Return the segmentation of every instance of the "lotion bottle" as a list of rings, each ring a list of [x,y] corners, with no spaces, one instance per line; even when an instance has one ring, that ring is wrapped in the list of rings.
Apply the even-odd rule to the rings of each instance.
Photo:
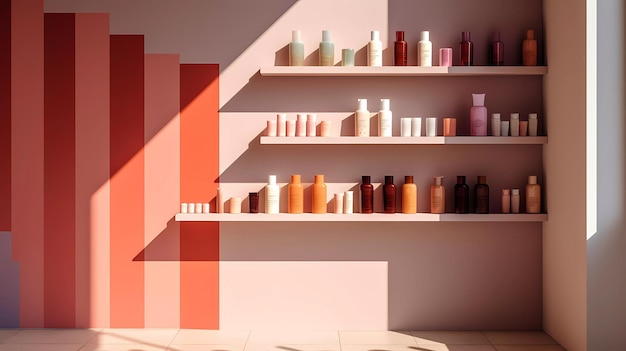
[[[392,137],[392,111],[390,111],[390,99],[380,99],[381,108],[378,114],[378,135],[382,137]]]
[[[360,188],[361,196],[361,213],[368,214],[373,213],[374,203],[374,189],[371,183],[371,176],[362,176],[362,183]]]
[[[404,31],[396,31],[396,40],[394,43],[394,66],[407,66],[407,43],[404,38]]]
[[[520,136],[519,131],[519,113],[511,113],[510,116],[510,135],[514,137],[516,137]]]
[[[502,189],[502,196],[501,203],[502,213],[506,213],[507,214],[511,212],[511,198],[510,189]]]
[[[526,186],[525,203],[526,201],[526,213],[540,213],[541,207],[541,191],[540,186],[537,182],[537,176],[528,176],[528,183]]]
[[[303,186],[301,182],[301,175],[297,174],[298,175],[292,175],[290,184],[288,186],[288,213],[300,214],[303,213]]]
[[[485,97],[485,93],[481,94],[472,94],[473,98],[473,105],[470,111],[470,135],[475,136],[487,136],[487,109],[484,105]]]
[[[466,176],[457,176],[457,183],[455,186],[455,213],[460,214],[464,214],[469,213],[469,188],[466,182]]]
[[[327,212],[327,188],[324,182],[324,175],[315,175],[314,179],[314,183],[312,187],[312,213],[319,214],[323,214]]]
[[[537,114],[535,113],[531,113],[530,115],[529,113],[528,128],[528,136],[537,136],[538,123]]]
[[[520,211],[520,194],[519,189],[512,189],[511,192],[511,213],[518,214]]]
[[[334,66],[334,44],[331,40],[331,34],[329,30],[323,30],[322,35],[322,40],[319,45],[319,62],[320,66]]]
[[[371,39],[368,44],[367,48],[368,60],[368,66],[382,66],[382,53],[383,49],[379,31],[371,31]]]
[[[445,212],[445,189],[443,185],[443,176],[435,176],[434,179],[434,183],[431,187],[431,203],[430,201],[431,209],[431,213],[436,214],[441,214]]]
[[[523,66],[537,66],[537,43],[534,37],[534,30],[527,30],[525,38],[522,44],[523,62]]]
[[[462,40],[460,43],[460,66],[473,66],[473,44],[470,40],[470,32],[462,32]]]
[[[405,182],[402,187],[402,213],[407,214],[413,214],[417,213],[417,187],[415,183],[414,185],[414,180],[413,176],[405,176]]]
[[[370,137],[370,113],[367,109],[367,99],[358,99],[358,109],[355,113],[355,136],[360,137]]]
[[[486,182],[486,176],[477,176],[477,183],[474,190],[475,200],[475,207],[476,213],[481,214],[485,214],[489,213],[489,187]]]
[[[280,191],[279,187],[276,182],[276,175],[270,175],[268,183],[265,188],[265,212],[268,214],[275,214],[279,213],[279,205]]]
[[[383,207],[384,213],[396,213],[396,188],[393,181],[393,176],[385,176],[385,181],[383,187]]]
[[[429,31],[421,31],[421,39],[418,43],[418,66],[432,66],[432,43],[429,39]]]
[[[292,30],[292,40],[289,45],[289,66],[304,66],[304,44],[301,40],[301,30]]]
[[[493,66],[501,66],[504,64],[503,59],[504,55],[503,50],[503,43],[501,40],[501,36],[500,32],[493,32],[493,39],[490,45],[489,50],[489,64]]]

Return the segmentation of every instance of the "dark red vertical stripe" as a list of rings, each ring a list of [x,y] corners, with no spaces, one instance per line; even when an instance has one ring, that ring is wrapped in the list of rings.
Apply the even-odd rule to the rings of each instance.
[[[0,231],[11,231],[11,1],[0,1]]]
[[[181,202],[204,202],[214,197],[219,175],[219,90],[218,85],[219,65],[181,65],[181,173]],[[180,292],[181,306],[181,328],[219,329],[219,223],[183,223],[180,228],[181,288]]]
[[[75,59],[74,38],[75,14],[45,14],[44,19],[44,327],[75,327],[75,167],[75,78],[74,63]]]
[[[144,158],[143,152],[144,138],[144,51],[143,36],[133,35],[112,35],[110,43],[111,87],[110,121],[111,229],[110,249],[111,269],[111,327],[127,327],[140,328],[144,326],[144,268],[142,260],[134,260],[144,249]]]

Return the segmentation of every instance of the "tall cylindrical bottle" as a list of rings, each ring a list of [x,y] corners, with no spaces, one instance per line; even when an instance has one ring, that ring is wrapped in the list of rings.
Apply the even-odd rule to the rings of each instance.
[[[312,213],[320,214],[327,213],[327,188],[324,182],[324,175],[315,175],[314,179],[314,183],[312,187]]]
[[[527,30],[525,38],[523,41],[522,46],[523,62],[523,66],[537,66],[537,42],[534,38],[534,30]]]
[[[538,131],[538,122],[537,113],[531,113],[529,114],[528,127],[528,136],[537,136],[538,134],[537,129]]]
[[[501,203],[502,213],[510,213],[511,211],[511,198],[510,189],[502,189]]]
[[[265,188],[265,212],[269,214],[275,214],[279,213],[279,209],[280,191],[279,187],[276,182],[276,175],[270,175],[268,183]]]
[[[407,66],[407,43],[404,38],[404,31],[396,31],[396,40],[394,43],[394,66]]]
[[[473,66],[473,44],[470,40],[470,32],[462,32],[462,40],[460,43],[460,66]]]
[[[381,108],[378,114],[378,135],[384,137],[392,137],[392,112],[390,109],[390,99],[380,99]]]
[[[541,209],[541,191],[540,186],[537,182],[537,176],[528,176],[528,183],[526,186],[525,203],[526,201],[526,213],[540,213]]]
[[[417,187],[415,183],[414,185],[414,180],[413,176],[405,176],[405,182],[402,187],[402,213],[407,214],[413,214],[417,213]]]
[[[367,108],[367,99],[358,99],[358,109],[355,113],[355,136],[360,137],[370,137],[370,113]]]
[[[519,189],[512,189],[511,192],[511,213],[516,214],[520,213],[520,193]]]
[[[473,105],[470,110],[470,135],[475,136],[487,136],[487,109],[484,105],[485,98],[485,94],[472,94],[473,100]]]
[[[292,30],[292,40],[289,45],[289,66],[304,66],[304,44],[301,39],[301,30]]]
[[[371,31],[371,39],[368,44],[367,49],[367,62],[368,66],[382,66],[382,53],[383,49],[379,31]]]
[[[493,39],[489,47],[489,64],[495,66],[503,66],[504,62],[503,42],[501,40],[501,36],[500,32],[493,32]]]
[[[429,31],[421,31],[421,39],[418,43],[418,66],[432,66],[432,43],[429,39]]]
[[[474,189],[475,211],[480,214],[485,214],[489,213],[489,187],[486,182],[486,176],[477,176],[477,183]]]
[[[360,188],[361,196],[361,213],[365,213],[369,214],[373,213],[374,205],[374,189],[371,183],[371,176],[362,176],[362,183]]]
[[[300,214],[303,213],[303,186],[301,182],[301,175],[297,174],[298,175],[292,175],[290,184],[288,186],[288,213]]]
[[[323,30],[322,35],[322,40],[319,45],[319,62],[320,66],[334,66],[334,44],[331,39],[330,31],[326,30]]]
[[[445,212],[445,189],[443,185],[443,176],[434,176],[434,182],[431,188],[430,194],[431,198],[430,204],[431,206],[431,213],[437,214],[441,214]]]
[[[385,181],[383,187],[383,207],[384,213],[396,213],[396,188],[393,181],[393,176],[385,176]]]
[[[466,176],[457,176],[457,183],[455,186],[455,213],[462,214],[469,213],[469,188],[466,182]]]

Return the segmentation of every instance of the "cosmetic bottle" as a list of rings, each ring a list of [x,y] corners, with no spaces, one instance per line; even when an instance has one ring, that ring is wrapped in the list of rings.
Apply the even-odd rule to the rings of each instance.
[[[519,120],[519,135],[523,137],[527,136],[528,134],[528,121]]]
[[[327,30],[322,30],[322,40],[319,45],[319,62],[320,66],[334,66],[334,44],[331,40],[331,33]]]
[[[404,31],[396,31],[396,40],[394,43],[394,66],[407,66],[407,43],[404,39]]]
[[[435,176],[434,179],[434,183],[431,187],[430,191],[431,199],[430,203],[431,209],[431,213],[437,214],[441,214],[445,212],[445,189],[443,185],[443,176]]]
[[[229,201],[230,209],[230,213],[235,214],[239,214],[241,213],[242,205],[242,201],[241,197],[231,197]]]
[[[201,203],[196,203],[195,206],[195,213],[200,214],[202,213],[203,209],[203,204]]]
[[[418,66],[432,66],[432,43],[429,39],[429,31],[421,31],[421,39],[418,43]]]
[[[180,213],[188,213],[188,203],[181,203],[181,206]]]
[[[286,132],[286,114],[282,113],[278,114],[277,115],[277,135],[280,137],[284,137],[287,135]]]
[[[510,213],[511,211],[511,197],[510,190],[508,189],[503,189],[502,192],[502,197],[501,203],[502,213]]]
[[[367,109],[367,99],[358,99],[358,109],[355,113],[355,136],[360,137],[370,137],[370,113]]]
[[[503,50],[503,43],[501,40],[501,36],[500,32],[493,32],[493,39],[489,47],[489,64],[493,66],[501,66],[504,64],[503,59],[504,55]]]
[[[203,203],[202,206],[202,213],[206,214],[210,213],[210,203]]]
[[[327,188],[324,182],[324,175],[315,175],[314,179],[314,183],[312,187],[312,213],[319,214],[323,214],[327,212]]]
[[[537,43],[534,37],[534,30],[527,30],[525,38],[522,44],[523,62],[523,66],[537,66]]]
[[[528,128],[528,136],[537,136],[538,122],[537,114],[535,113],[531,113],[530,115],[529,113]]]
[[[367,56],[368,60],[367,62],[368,66],[382,66],[382,53],[383,49],[379,31],[371,31],[371,39],[368,44],[367,49]]]
[[[344,204],[343,206],[344,200],[344,193],[335,193],[334,196],[334,213],[337,214],[343,214]]]
[[[342,66],[355,66],[355,54],[354,49],[353,49],[346,48],[342,49]]]
[[[304,44],[301,40],[301,30],[292,30],[292,40],[289,45],[289,66],[304,66]]]
[[[270,136],[273,137],[277,136],[277,121],[275,120],[268,120],[267,123],[265,134],[266,136]]]
[[[383,205],[384,213],[396,213],[396,188],[393,182],[393,176],[385,176],[385,181],[383,187]]]
[[[188,213],[193,213],[191,214],[195,213],[195,203],[189,203],[188,206]]]
[[[509,131],[510,121],[501,121],[501,136],[505,137],[509,136]]]
[[[489,187],[486,183],[486,176],[477,176],[477,183],[474,190],[475,200],[475,207],[476,213],[485,214],[489,213]]]
[[[298,175],[292,175],[290,184],[288,186],[288,213],[300,214],[303,213],[303,186],[301,182],[301,175],[297,174]]]
[[[405,117],[401,118],[401,137],[410,137],[411,135],[411,129],[412,118],[408,117]]]
[[[472,94],[473,100],[473,105],[470,111],[470,135],[475,136],[487,136],[487,109],[484,105],[485,97],[485,93],[482,94]]]
[[[270,175],[268,183],[265,188],[265,212],[269,214],[275,214],[279,213],[279,207],[280,191],[279,187],[276,182],[276,175]]]
[[[382,137],[392,137],[392,111],[390,111],[390,99],[380,99],[381,108],[378,114],[378,135]]]
[[[501,122],[500,113],[496,113],[492,114],[492,125],[491,129],[492,131],[492,136],[500,136],[501,134]]]
[[[540,186],[537,182],[537,176],[528,176],[528,183],[526,186],[525,198],[526,206],[526,213],[540,213],[541,207],[541,191]]]
[[[520,196],[519,189],[512,189],[511,192],[511,213],[518,214],[520,211]]]
[[[519,135],[519,113],[511,113],[510,118],[510,135],[514,137],[520,136]]]
[[[224,213],[224,204],[223,191],[221,188],[217,188],[216,201],[216,212],[219,213]]]
[[[414,176],[405,176],[405,182],[402,187],[402,213],[407,214],[413,214],[417,213],[417,187],[414,183]]]
[[[346,214],[352,214],[353,212],[353,204],[354,192],[352,191],[346,191],[344,194],[344,207],[343,212]]]
[[[457,176],[457,182],[454,189],[455,193],[455,213],[460,214],[464,214],[469,213],[469,187],[466,183],[466,176]]]
[[[309,137],[315,137],[317,134],[316,124],[316,119],[317,115],[315,114],[309,114],[307,115],[306,126],[306,136]]]
[[[259,193],[257,192],[250,192],[249,195],[249,212],[252,213],[258,213],[258,209]]]
[[[374,189],[371,183],[371,176],[362,176],[362,183],[360,188],[361,192],[361,213],[365,213],[369,214],[373,213],[374,203]]]
[[[296,129],[296,136],[301,137],[305,137],[307,132],[306,128],[307,124],[307,115],[303,113],[299,113],[301,114],[297,114]]]
[[[462,32],[462,40],[460,43],[460,66],[473,66],[473,44],[470,40],[470,32]]]

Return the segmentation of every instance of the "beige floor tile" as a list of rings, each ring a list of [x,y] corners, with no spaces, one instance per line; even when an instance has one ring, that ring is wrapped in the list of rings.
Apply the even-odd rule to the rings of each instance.
[[[418,346],[411,332],[405,331],[339,331],[340,341],[342,345],[397,345]]]
[[[269,331],[259,330],[250,331],[250,336],[246,345],[252,346],[253,345],[257,346],[274,345],[339,345],[339,335],[337,331],[299,331],[295,330],[289,331],[284,330],[280,331],[268,330]]]
[[[495,345],[497,351],[566,351],[562,346],[558,345]]]
[[[417,345],[410,345],[388,344],[381,344],[357,345],[353,345],[342,344],[341,349],[343,351],[422,351]]]
[[[490,343],[481,331],[413,331],[412,333],[418,344],[447,344],[470,345],[478,344],[483,345],[489,345]]]
[[[88,344],[81,348],[80,351],[140,351],[164,351],[168,348],[165,346],[157,346],[147,345],[139,343],[135,343],[133,344]]]
[[[178,329],[104,329],[88,342],[89,344],[106,345],[117,344],[121,345],[140,344],[149,347],[167,347],[172,341],[179,331]]]
[[[23,329],[20,332],[6,340],[4,344],[36,344],[40,343],[55,344],[78,344],[82,345],[95,337],[99,330],[93,329]]]
[[[244,351],[341,351],[341,348],[339,344],[326,345],[318,344],[310,345],[312,344],[272,344],[268,345],[254,344],[246,345],[246,346]]]
[[[550,344],[557,344],[555,340],[545,333],[541,331],[485,331],[484,334],[493,345],[513,345]]]
[[[166,351],[243,351],[244,345],[171,345]]]
[[[181,329],[172,342],[172,345],[245,345],[248,339],[250,332],[248,331],[237,331],[215,330],[205,330],[185,329]]]
[[[0,344],[0,351],[75,351],[79,350],[82,344],[41,344],[43,343],[31,344],[23,343],[21,344]]]
[[[21,331],[18,329],[0,329],[0,343],[3,343],[8,339],[14,336]]]
[[[496,351],[495,347],[491,345],[456,345],[450,344],[452,345],[440,344],[418,344],[417,350],[422,351]]]

